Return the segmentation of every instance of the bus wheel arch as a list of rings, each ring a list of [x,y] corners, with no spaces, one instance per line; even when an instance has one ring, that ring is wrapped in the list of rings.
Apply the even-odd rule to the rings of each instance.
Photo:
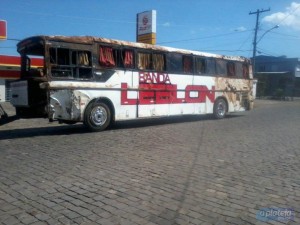
[[[89,130],[94,131],[100,131],[104,130],[109,126],[114,123],[115,111],[114,107],[111,101],[107,98],[98,98],[93,100],[89,103],[85,109],[84,114],[83,122],[85,126],[87,126]]]
[[[229,108],[227,99],[223,96],[219,96],[221,97],[216,98],[214,102],[213,110],[213,114],[216,119],[221,119],[225,118],[227,113],[228,113],[228,108]]]

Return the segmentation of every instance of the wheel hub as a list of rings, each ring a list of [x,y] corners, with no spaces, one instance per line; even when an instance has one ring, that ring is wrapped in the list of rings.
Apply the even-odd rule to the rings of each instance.
[[[93,123],[98,126],[101,126],[106,122],[107,118],[107,113],[104,107],[100,106],[96,106],[98,107],[95,107],[92,111],[90,115],[90,118]]]

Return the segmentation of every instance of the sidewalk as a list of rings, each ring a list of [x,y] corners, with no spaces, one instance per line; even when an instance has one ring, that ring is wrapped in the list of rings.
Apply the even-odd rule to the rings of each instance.
[[[5,111],[8,115],[9,116],[13,116],[17,113],[15,113],[15,109],[11,104],[10,102],[0,102],[1,105]]]

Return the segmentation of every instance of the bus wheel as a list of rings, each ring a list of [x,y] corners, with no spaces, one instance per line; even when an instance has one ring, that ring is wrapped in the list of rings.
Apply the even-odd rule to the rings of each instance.
[[[111,119],[111,113],[110,109],[105,103],[99,102],[94,102],[87,107],[84,118],[84,124],[92,131],[101,131],[105,129],[109,126]]]
[[[214,117],[217,119],[221,119],[225,117],[226,115],[227,109],[227,105],[224,99],[220,98],[219,98],[215,101],[214,105],[213,110]]]

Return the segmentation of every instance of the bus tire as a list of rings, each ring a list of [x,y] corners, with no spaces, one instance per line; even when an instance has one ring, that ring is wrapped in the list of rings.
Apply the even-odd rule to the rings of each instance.
[[[222,98],[218,98],[215,102],[214,104],[213,111],[214,117],[217,119],[222,119],[226,116],[227,110],[227,105],[226,101]]]
[[[90,104],[89,104],[85,112],[84,119],[84,125],[86,125],[90,131],[100,131],[104,130],[110,125],[111,117],[111,112],[110,108],[104,103],[102,102],[94,102]]]

